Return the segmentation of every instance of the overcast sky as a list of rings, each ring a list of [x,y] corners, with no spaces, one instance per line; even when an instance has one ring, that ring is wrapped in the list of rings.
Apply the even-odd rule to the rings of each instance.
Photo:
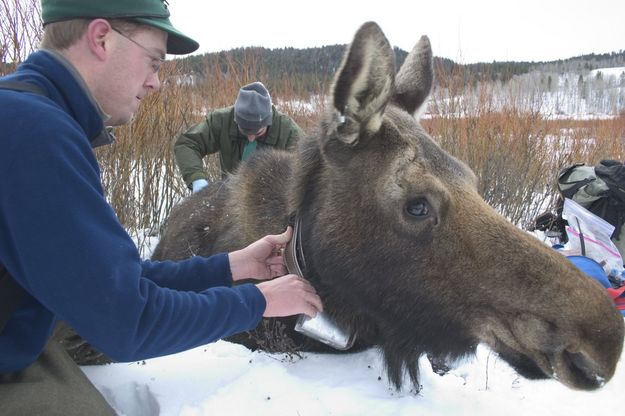
[[[270,48],[292,47],[300,48],[349,43],[358,27],[367,20],[377,21],[392,45],[409,51],[422,34],[430,36],[435,55],[464,63],[502,61],[546,61],[566,58],[588,53],[604,53],[625,49],[625,0],[535,0],[513,1],[479,0],[426,1],[412,0],[360,0],[356,1],[330,0],[239,0],[202,2],[179,0],[170,0],[171,20],[176,27],[200,43],[199,53],[218,51],[247,46],[260,46]]]

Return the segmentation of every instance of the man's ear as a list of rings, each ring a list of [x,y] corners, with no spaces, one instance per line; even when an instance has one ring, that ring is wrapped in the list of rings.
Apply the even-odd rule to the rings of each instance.
[[[93,19],[88,26],[85,35],[88,47],[92,53],[102,60],[106,59],[107,55],[110,51],[110,44],[113,33],[110,23],[104,19]]]

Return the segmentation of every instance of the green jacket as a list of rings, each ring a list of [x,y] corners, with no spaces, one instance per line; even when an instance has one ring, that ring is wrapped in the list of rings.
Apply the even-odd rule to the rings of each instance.
[[[184,133],[178,136],[174,145],[174,151],[177,165],[186,184],[190,188],[193,181],[200,179],[208,179],[204,169],[202,158],[209,154],[219,152],[222,176],[232,173],[239,164],[247,138],[240,133],[234,119],[234,106],[215,110],[206,115],[205,120],[193,126]],[[272,105],[273,116],[271,125],[266,136],[257,140],[257,148],[272,146],[281,149],[287,149],[292,148],[298,139],[303,136],[303,131],[292,119],[281,113]]]

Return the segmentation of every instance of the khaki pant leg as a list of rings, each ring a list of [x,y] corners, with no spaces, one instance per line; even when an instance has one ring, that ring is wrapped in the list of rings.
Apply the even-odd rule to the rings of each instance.
[[[83,416],[116,415],[114,411],[95,387],[57,342],[52,340],[48,344],[43,352],[36,362],[22,371],[6,374],[0,374],[0,414],[8,416],[45,415]]]

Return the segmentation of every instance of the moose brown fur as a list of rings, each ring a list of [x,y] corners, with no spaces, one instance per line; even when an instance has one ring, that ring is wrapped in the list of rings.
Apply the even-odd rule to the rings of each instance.
[[[153,259],[177,259],[237,249],[267,234],[284,231],[290,214],[297,213],[302,223],[302,245],[306,260],[305,273],[323,299],[325,311],[341,325],[358,334],[356,348],[377,345],[383,352],[390,381],[400,387],[405,371],[418,390],[418,357],[425,354],[449,360],[472,353],[480,342],[486,344],[527,378],[553,378],[574,389],[596,389],[612,377],[623,346],[623,320],[601,286],[576,269],[566,258],[508,222],[485,203],[476,190],[476,178],[468,167],[441,149],[421,127],[414,115],[428,97],[433,81],[432,54],[428,38],[422,37],[396,74],[392,49],[378,25],[369,21],[358,30],[334,81],[331,109],[323,116],[316,132],[300,142],[295,152],[259,151],[230,178],[182,201],[172,212]],[[323,351],[327,347],[293,331],[294,318],[266,321],[255,332],[233,338],[251,347],[282,348]],[[278,328],[281,344],[273,342]]]

